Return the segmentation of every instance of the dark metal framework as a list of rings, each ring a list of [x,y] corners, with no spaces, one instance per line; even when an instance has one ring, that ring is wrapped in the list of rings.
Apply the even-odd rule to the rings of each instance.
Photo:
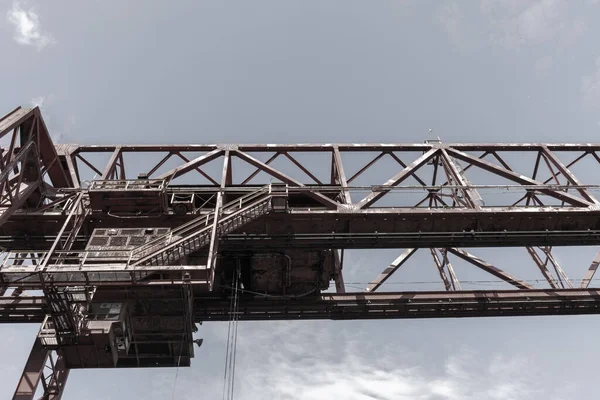
[[[47,399],[59,399],[70,368],[190,365],[195,322],[231,319],[232,283],[238,270],[244,287],[235,316],[241,320],[294,319],[367,319],[589,314],[600,314],[600,294],[592,283],[600,260],[599,251],[584,277],[568,277],[553,253],[553,246],[600,245],[600,204],[594,193],[600,189],[600,179],[588,171],[600,166],[600,144],[447,144],[435,139],[419,144],[58,145],[54,146],[38,109],[16,109],[0,120],[0,323],[39,322],[42,326],[14,399],[31,399],[40,380]],[[372,249],[399,248],[403,252],[360,292],[346,292],[342,270],[348,249]],[[385,292],[386,283],[416,252],[428,251],[440,279],[438,291]],[[543,281],[524,280],[477,256],[480,247],[524,247]],[[468,290],[452,263],[467,263],[507,286],[505,290]],[[50,374],[41,374],[48,362]]]

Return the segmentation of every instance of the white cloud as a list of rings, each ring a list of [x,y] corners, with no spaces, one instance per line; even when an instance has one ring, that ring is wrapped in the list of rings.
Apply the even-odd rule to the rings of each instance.
[[[478,3],[472,2],[448,2],[438,8],[436,15],[438,22],[447,33],[454,44],[462,47],[466,46],[493,46],[497,45],[514,50],[552,43],[556,45],[567,46],[573,43],[586,32],[587,27],[581,18],[569,14],[571,3],[566,0],[537,0],[533,1],[511,0],[482,0]],[[480,23],[475,25],[470,21],[475,17]]]
[[[286,354],[277,352],[269,356],[267,371],[264,367],[244,376],[240,386],[240,393],[249,392],[256,382],[263,382],[263,398],[284,398],[297,400],[341,398],[352,400],[366,400],[371,399],[392,400],[414,399],[418,400],[441,399],[449,400],[490,399],[506,400],[511,399],[528,399],[532,392],[520,374],[525,372],[523,361],[512,362],[518,368],[511,370],[497,366],[505,361],[497,358],[491,360],[490,365],[482,370],[475,370],[476,365],[468,366],[473,361],[458,355],[444,361],[445,370],[439,377],[431,376],[432,371],[404,366],[399,361],[396,367],[386,367],[374,360],[361,355],[347,352],[340,361],[321,360],[313,363],[304,362],[291,363]],[[508,374],[501,378],[493,373],[498,369],[503,369]]]
[[[537,59],[534,64],[534,70],[536,77],[540,78],[544,78],[548,76],[552,68],[553,57],[546,55]]]
[[[57,102],[57,100],[54,94],[46,94],[48,95],[35,96],[29,101],[30,107],[40,107],[45,122],[49,129],[51,137],[54,143],[62,143],[66,140],[72,140],[72,136],[77,124],[77,120],[75,115],[64,115],[57,111],[55,106]]]
[[[585,108],[594,108],[600,106],[600,57],[598,57],[595,62],[595,69],[593,73],[589,75],[583,77],[581,83],[581,91],[583,100],[583,104]]]
[[[565,23],[563,17],[567,5],[564,0],[543,0],[531,4],[513,19],[511,27],[509,24],[509,30],[508,34],[514,35],[513,40],[520,41],[529,44],[538,44],[553,38],[564,28]]]
[[[569,12],[570,1],[562,0],[539,0],[533,1],[497,0],[482,0],[480,9],[481,13],[494,28],[491,41],[510,49],[542,45],[550,42],[567,46],[571,44],[583,35],[587,29],[586,24],[579,18],[574,18]]]
[[[38,96],[31,99],[30,104],[34,107],[39,107],[41,108],[44,104],[46,100],[46,97],[42,96]]]
[[[539,393],[537,368],[527,358],[475,353],[458,347],[450,357],[439,354],[415,354],[414,350],[404,348],[390,331],[390,341],[383,343],[374,341],[371,334],[355,330],[333,331],[322,324],[312,322],[294,323],[279,323],[269,322],[269,328],[247,328],[246,324],[238,346],[236,384],[236,398],[240,400],[255,400],[269,398],[292,400],[322,400],[336,398],[347,400],[469,400],[489,399],[494,400],[525,400],[543,397],[544,393]],[[207,398],[220,397],[221,384],[202,382],[190,378],[178,381],[177,394],[185,393],[183,399],[194,399],[194,393],[203,392]],[[225,326],[207,328],[215,330],[215,337],[224,336],[221,332]],[[209,346],[218,347],[213,341]],[[425,362],[429,357],[434,363]]]
[[[49,34],[41,30],[39,17],[31,7],[29,10],[22,8],[21,3],[17,1],[13,1],[12,7],[7,13],[8,21],[15,27],[15,34],[14,38],[17,43],[28,46],[33,46],[40,50],[51,44],[55,43],[54,38]]]
[[[437,10],[436,17],[438,21],[446,31],[450,37],[455,43],[460,45],[463,39],[462,31],[463,21],[463,17],[458,3],[454,2],[450,2],[442,6]]]

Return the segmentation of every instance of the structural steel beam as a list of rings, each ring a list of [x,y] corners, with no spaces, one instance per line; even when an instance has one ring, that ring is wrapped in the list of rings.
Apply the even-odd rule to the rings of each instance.
[[[339,183],[342,188],[342,199],[344,204],[351,204],[352,202],[351,196],[348,190],[348,184],[342,162],[341,155],[338,148],[333,148],[333,160],[332,164],[334,173],[333,175],[332,183]]]
[[[485,232],[465,231],[421,233],[337,233],[323,234],[319,233],[261,234],[228,234],[221,248],[229,250],[249,250],[282,249],[292,247],[300,249],[321,249],[334,248],[343,249],[410,248],[463,247],[518,247],[527,244],[537,246],[571,246],[600,245],[600,230],[580,231],[535,231],[526,232],[514,231]]]
[[[110,179],[113,175],[115,171],[118,160],[121,155],[121,148],[119,147],[113,151],[113,153],[100,178],[101,180],[105,180]]]
[[[337,293],[344,293],[346,292],[343,274],[343,269],[344,249],[340,250],[333,250],[334,260],[334,269],[335,273],[334,278],[336,290]]]
[[[358,208],[365,208],[370,206],[379,199],[389,192],[389,188],[399,184],[410,176],[419,168],[433,158],[439,150],[437,149],[431,149],[428,151],[391,178],[375,191],[364,198],[357,204]]]
[[[275,169],[251,156],[241,151],[238,150],[233,153],[235,155],[243,160],[285,183],[303,188],[305,185],[295,179],[292,178]],[[307,190],[306,195],[307,195],[315,199],[329,208],[337,209],[339,203],[323,195],[323,194]]]
[[[553,289],[558,289],[559,285],[558,284],[547,267],[547,264],[543,262],[539,255],[536,251],[534,247],[530,246],[527,246],[527,250],[530,255],[538,267],[545,278]]]
[[[174,179],[184,174],[215,159],[219,157],[223,154],[223,150],[219,149],[216,149],[211,151],[206,154],[196,158],[159,176],[155,179]]]
[[[449,248],[448,251],[453,254],[464,260],[489,273],[514,286],[520,289],[535,289],[534,287],[514,277],[500,269],[469,253],[463,250],[454,248]]]
[[[448,151],[451,155],[466,162],[476,165],[483,169],[523,185],[542,185],[542,182],[537,181],[514,172],[497,166],[492,163],[486,161],[457,150],[449,148]],[[547,195],[566,202],[575,206],[588,206],[593,203],[582,199],[564,192],[545,189],[539,191]]]
[[[395,272],[417,251],[416,247],[407,249],[397,258],[384,270],[381,273],[376,279],[369,283],[366,289],[367,292],[374,292]]]
[[[600,264],[600,249],[595,256],[584,278],[581,283],[581,289],[588,288],[588,287],[594,276]]]
[[[33,400],[43,372],[48,356],[48,350],[43,349],[40,341],[36,340],[33,346],[25,366],[20,380],[18,384],[12,400]]]
[[[15,400],[33,400],[40,382],[42,383],[43,389],[43,394],[40,400],[60,400],[64,392],[65,384],[69,374],[69,370],[66,367],[64,359],[59,353],[55,360],[51,351],[44,349],[39,339],[35,341],[12,399]]]
[[[303,299],[280,299],[241,297],[239,306],[240,320],[287,320],[310,319],[374,319],[439,318],[500,316],[600,314],[600,289],[530,289],[525,290],[473,291],[417,291],[405,292],[324,294]],[[194,297],[194,320],[198,322],[211,320],[216,321],[227,321],[230,317],[230,300],[219,296],[207,297]]]
[[[600,314],[600,291],[596,289],[585,290],[579,289],[547,290],[532,289],[513,291],[466,291],[434,292],[370,293],[354,293],[322,295],[314,299],[286,301],[263,299],[256,301],[241,300],[239,308],[239,320],[288,320],[311,319],[397,319],[522,316]],[[226,321],[229,317],[229,302],[221,300],[208,301],[196,299],[195,318],[199,321]]]
[[[305,151],[324,152],[331,152],[335,146],[341,151],[356,152],[365,151],[369,152],[378,151],[407,151],[420,152],[427,151],[440,144],[422,143],[341,143],[319,144],[301,144],[279,143],[274,144],[254,143],[239,143],[236,148],[245,152],[278,151],[277,150],[295,152]],[[514,152],[527,151],[538,151],[544,147],[557,152],[600,152],[600,143],[483,143],[441,143],[441,146],[451,147],[461,151],[487,151],[491,152],[498,151]],[[169,150],[187,152],[210,151],[222,148],[222,144],[190,144],[186,145],[168,144],[139,144],[123,144],[75,145],[77,150],[81,152],[111,152],[120,146],[125,151],[139,151],[158,152]]]
[[[551,161],[565,178],[572,184],[576,186],[581,186],[581,183],[575,176],[552,151],[545,146],[542,150],[543,154]],[[582,196],[589,202],[595,204],[600,204],[596,198],[586,189],[577,189]]]

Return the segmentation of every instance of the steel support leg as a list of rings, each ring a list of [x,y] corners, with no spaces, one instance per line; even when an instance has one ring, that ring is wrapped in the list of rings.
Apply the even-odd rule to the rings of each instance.
[[[42,348],[40,341],[37,338],[33,346],[14,395],[12,400],[33,400],[37,387],[41,379],[43,371],[48,355],[48,351]]]
[[[60,400],[64,392],[65,385],[69,374],[69,370],[66,366],[66,362],[60,353],[49,352],[45,368],[42,374],[42,383],[44,391],[43,396],[38,400]]]
[[[52,352],[43,348],[39,339],[35,341],[12,399],[15,400],[33,400],[37,389],[40,382],[42,382],[44,393],[38,400],[60,400],[62,396],[69,371],[66,366],[64,358],[59,354],[55,357],[52,356]]]

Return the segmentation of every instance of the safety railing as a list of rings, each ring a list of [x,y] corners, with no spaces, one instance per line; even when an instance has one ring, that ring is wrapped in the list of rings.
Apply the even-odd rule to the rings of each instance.
[[[140,257],[132,265],[167,265],[209,244],[212,228],[216,214],[213,212],[184,224],[170,232],[165,236],[132,251],[132,259]],[[218,211],[218,215],[227,214],[217,222],[219,235],[225,234],[250,221],[270,211],[271,187],[267,186],[226,204]]]
[[[211,210],[210,212],[196,218],[147,243],[132,250],[130,256],[130,261],[134,261],[154,251],[160,246],[165,246],[172,242],[173,238],[180,238],[199,231],[204,228],[210,226],[209,224],[214,220],[215,214],[215,210]],[[224,213],[233,212],[243,207],[266,193],[270,193],[270,186],[266,186],[249,193],[233,201],[229,202],[222,206],[220,212]]]
[[[139,179],[135,180],[93,180],[88,188],[89,191],[112,191],[143,190],[162,190],[166,188],[166,181],[163,179]]]

